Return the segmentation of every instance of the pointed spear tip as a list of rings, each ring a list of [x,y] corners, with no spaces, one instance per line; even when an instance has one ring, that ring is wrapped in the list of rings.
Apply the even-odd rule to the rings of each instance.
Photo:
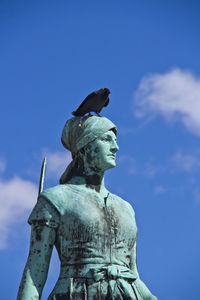
[[[41,172],[40,177],[40,181],[39,186],[38,197],[43,190],[44,186],[45,175],[46,167],[46,157],[44,157],[42,164]]]

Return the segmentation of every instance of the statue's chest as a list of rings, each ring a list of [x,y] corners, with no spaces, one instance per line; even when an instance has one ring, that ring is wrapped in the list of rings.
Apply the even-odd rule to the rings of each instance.
[[[107,239],[112,243],[112,241],[116,243],[118,241],[126,240],[127,242],[135,240],[137,232],[135,221],[132,213],[128,209],[126,205],[121,201],[116,201],[111,198],[113,197],[108,197],[106,201],[99,197],[94,197],[94,195],[85,197],[81,197],[79,195],[73,198],[70,203],[68,202],[67,208],[61,219],[60,231],[62,231],[62,235],[67,239],[70,240],[86,242],[92,241],[95,242],[103,237],[104,240]]]

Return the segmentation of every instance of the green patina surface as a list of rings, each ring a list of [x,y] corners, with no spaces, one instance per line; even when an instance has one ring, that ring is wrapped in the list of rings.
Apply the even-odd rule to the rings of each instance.
[[[72,152],[73,159],[61,177],[60,184],[40,193],[38,200],[30,216],[28,221],[32,228],[29,254],[18,293],[18,300],[33,300],[40,299],[47,276],[53,245],[57,249],[61,265],[59,278],[47,300],[85,299],[90,300],[104,299],[147,300],[157,300],[141,280],[137,271],[136,258],[137,226],[136,228],[134,211],[130,204],[107,190],[104,184],[104,172],[109,169],[115,167],[116,153],[118,149],[116,138],[117,131],[115,125],[109,120],[104,117],[78,117],[70,119],[65,125],[62,135],[62,142],[65,147]]]

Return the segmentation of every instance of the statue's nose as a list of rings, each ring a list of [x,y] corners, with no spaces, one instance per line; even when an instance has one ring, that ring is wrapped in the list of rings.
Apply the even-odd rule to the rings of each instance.
[[[116,141],[113,141],[111,149],[112,149],[112,151],[116,152],[120,149],[119,148]]]

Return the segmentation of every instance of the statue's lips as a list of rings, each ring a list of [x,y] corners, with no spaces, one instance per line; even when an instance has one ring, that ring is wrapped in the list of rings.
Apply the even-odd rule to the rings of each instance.
[[[116,155],[109,154],[108,156],[114,158],[115,160],[116,156]]]

